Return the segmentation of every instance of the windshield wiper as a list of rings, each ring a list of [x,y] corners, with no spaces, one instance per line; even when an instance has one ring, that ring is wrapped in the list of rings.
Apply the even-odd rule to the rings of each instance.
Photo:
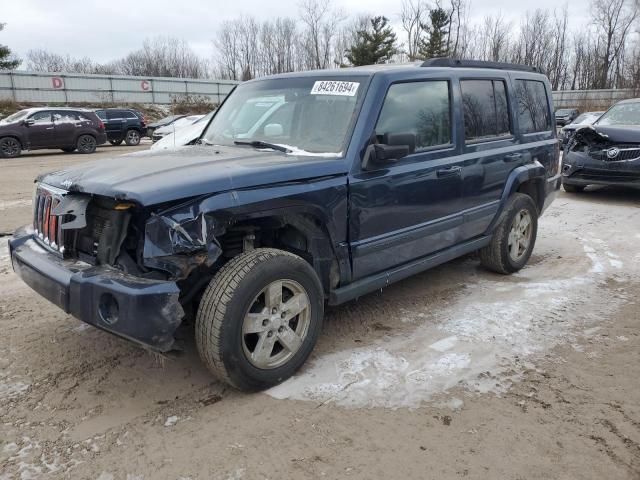
[[[291,153],[291,150],[281,145],[271,143],[258,140],[248,141],[239,141],[235,140],[233,144],[240,145],[249,145],[255,148],[268,148],[286,153]]]

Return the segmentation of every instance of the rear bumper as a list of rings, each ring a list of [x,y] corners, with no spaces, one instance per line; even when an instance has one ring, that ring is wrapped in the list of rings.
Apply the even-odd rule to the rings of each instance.
[[[104,133],[98,133],[96,136],[96,142],[98,146],[107,142],[107,134],[103,132]]]
[[[541,215],[553,201],[557,196],[561,186],[562,181],[560,173],[557,175],[546,180],[545,191],[545,198],[542,210],[540,213]]]
[[[136,277],[107,266],[93,266],[83,263],[60,259],[39,245],[31,232],[21,228],[8,243],[13,269],[23,281],[39,294],[65,311],[82,321],[156,351],[165,352],[171,350],[174,344],[173,334],[181,322],[184,313],[179,301],[179,289],[175,282],[152,280]]]

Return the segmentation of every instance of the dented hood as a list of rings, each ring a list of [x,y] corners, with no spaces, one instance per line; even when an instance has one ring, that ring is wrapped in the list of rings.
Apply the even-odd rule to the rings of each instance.
[[[37,180],[58,188],[107,196],[123,200],[131,200],[146,206],[207,194],[288,182],[310,180],[314,178],[346,174],[347,167],[343,159],[287,154],[279,152],[257,150],[250,147],[187,146],[173,150],[140,152],[73,166],[66,169],[40,176]]]
[[[593,124],[595,125],[589,125],[576,129],[576,138],[581,138],[590,143],[595,142],[626,143],[640,143],[640,127],[636,126],[610,126]]]

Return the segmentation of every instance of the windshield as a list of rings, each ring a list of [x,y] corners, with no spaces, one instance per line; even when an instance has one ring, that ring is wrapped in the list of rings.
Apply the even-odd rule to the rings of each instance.
[[[6,123],[17,121],[26,116],[30,111],[31,110],[25,109],[27,110],[22,110],[15,113],[1,120],[4,122],[8,122]]]
[[[615,105],[602,115],[596,123],[598,125],[610,125],[614,126],[619,125],[621,126],[626,125],[640,125],[640,102],[633,102],[631,103],[622,103]]]
[[[239,142],[245,143],[262,142],[284,147],[292,154],[338,156],[344,155],[349,134],[357,115],[368,78],[363,76],[343,77],[320,77],[307,77],[271,79],[241,84],[236,89],[220,108],[202,137],[203,143],[231,146]],[[257,148],[272,148],[264,145]]]

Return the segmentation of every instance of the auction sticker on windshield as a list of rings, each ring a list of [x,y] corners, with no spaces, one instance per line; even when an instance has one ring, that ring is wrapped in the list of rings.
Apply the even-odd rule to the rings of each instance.
[[[311,95],[330,95],[353,96],[355,95],[359,86],[359,82],[335,81],[316,81],[311,91]]]

